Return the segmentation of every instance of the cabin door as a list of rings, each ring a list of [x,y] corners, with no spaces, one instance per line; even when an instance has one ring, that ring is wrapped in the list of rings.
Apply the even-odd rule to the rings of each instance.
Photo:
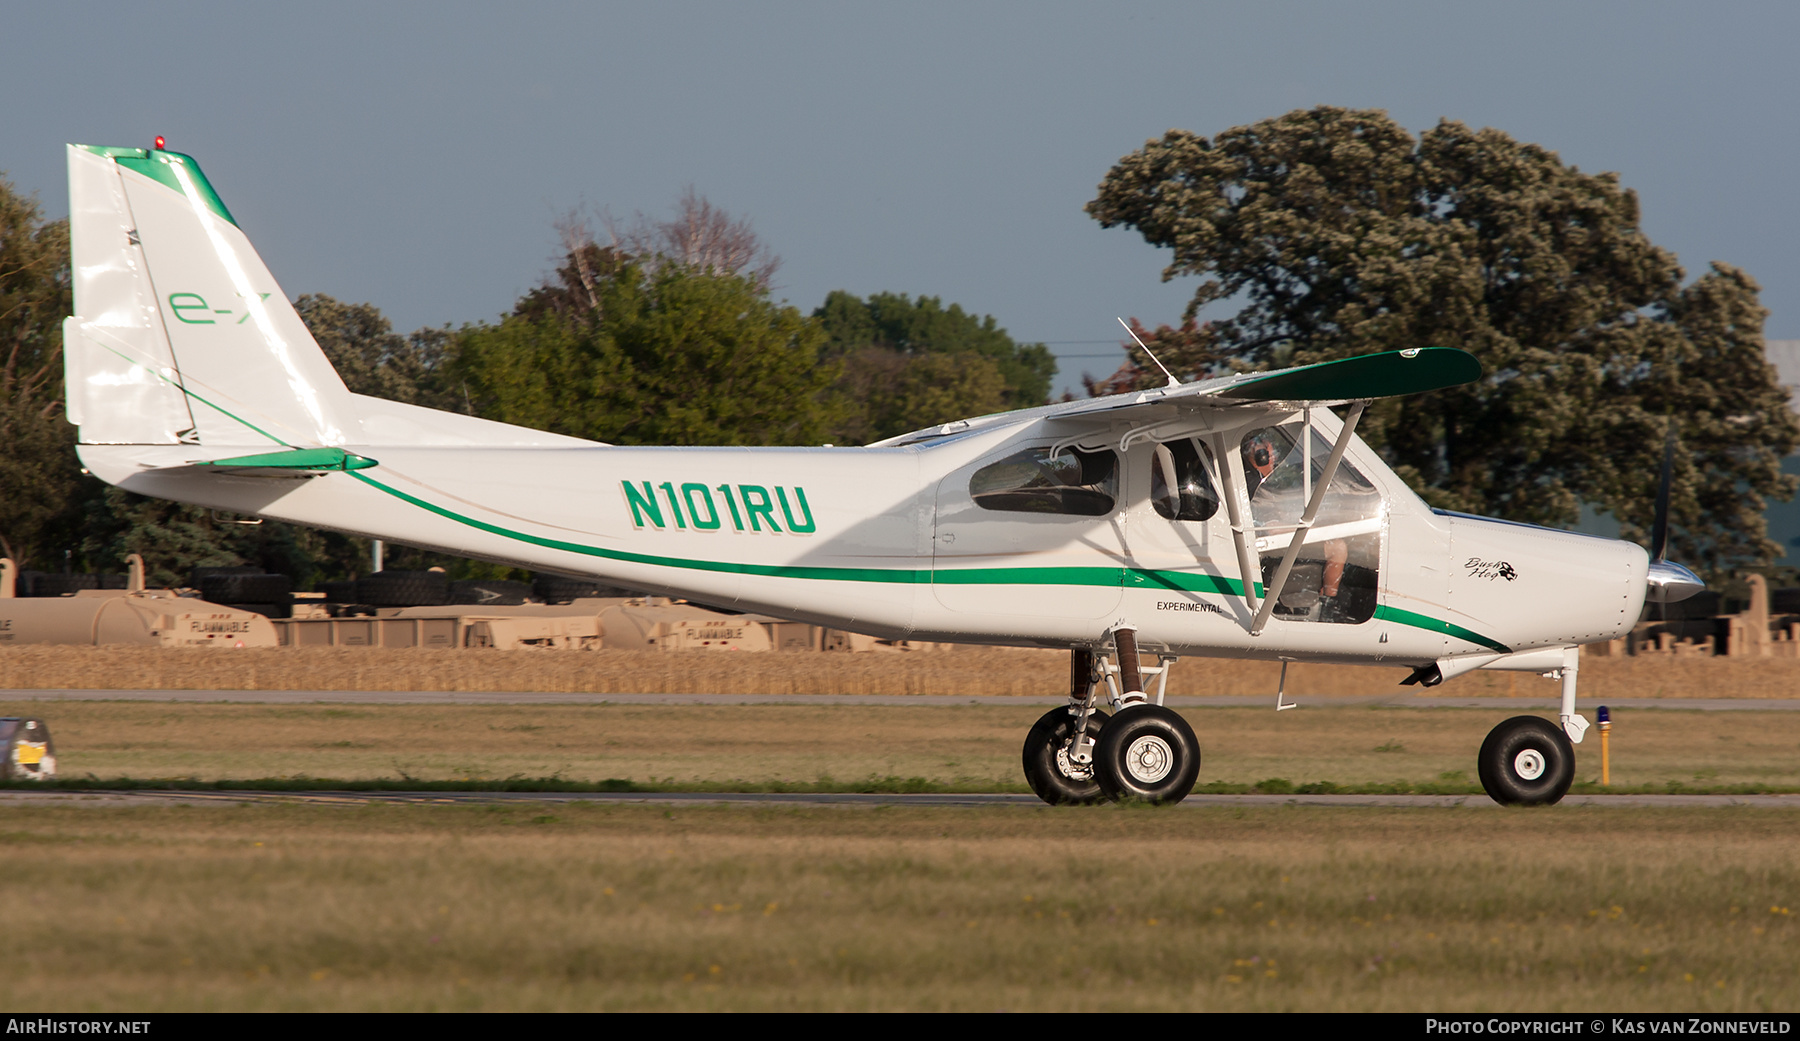
[[[1003,616],[1054,618],[1112,618],[1120,604],[1126,563],[1119,456],[1109,449],[1090,450],[1046,444],[1024,448],[1015,447],[951,472],[938,487],[934,534],[933,592],[938,602],[949,610]]]

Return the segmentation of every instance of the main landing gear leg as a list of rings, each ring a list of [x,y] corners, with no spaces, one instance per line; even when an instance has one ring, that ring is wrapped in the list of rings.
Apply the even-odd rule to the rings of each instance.
[[[1095,706],[1101,676],[1092,651],[1083,647],[1072,650],[1069,702],[1044,714],[1029,731],[1022,752],[1024,772],[1032,791],[1051,805],[1090,804],[1107,798],[1094,778],[1093,747],[1109,717]]]
[[[1163,657],[1154,671],[1159,680],[1156,703],[1152,704],[1145,693],[1135,631],[1125,627],[1113,631],[1119,681],[1119,710],[1102,728],[1094,747],[1095,780],[1109,799],[1133,798],[1155,803],[1177,803],[1192,791],[1200,765],[1200,751],[1193,730],[1179,714],[1161,704],[1174,657]]]
[[[1564,651],[1564,666],[1557,672],[1563,684],[1559,726],[1537,716],[1517,716],[1500,723],[1486,738],[1479,753],[1478,772],[1484,789],[1495,801],[1505,805],[1542,805],[1558,803],[1572,784],[1575,765],[1574,744],[1580,742],[1589,723],[1574,711],[1579,663],[1578,648],[1572,646]]]
[[[1176,803],[1190,793],[1199,770],[1200,752],[1193,731],[1182,717],[1162,705],[1169,671],[1177,659],[1164,654],[1156,667],[1144,668],[1139,662],[1134,630],[1115,630],[1116,664],[1103,661],[1086,647],[1072,651],[1069,703],[1042,716],[1027,735],[1022,756],[1026,778],[1035,794],[1052,805],[1081,804],[1129,797],[1157,803]],[[1116,713],[1110,717],[1096,706],[1103,686]],[[1146,672],[1158,679],[1154,704],[1143,690]]]

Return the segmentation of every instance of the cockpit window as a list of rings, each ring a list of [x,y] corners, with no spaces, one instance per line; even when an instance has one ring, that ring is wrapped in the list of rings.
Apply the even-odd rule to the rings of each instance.
[[[1114,511],[1117,495],[1117,455],[1111,451],[1088,451],[1066,447],[1053,456],[1049,447],[1028,448],[980,469],[970,479],[970,494],[976,504],[986,510],[1088,516],[1102,516]]]
[[[1160,516],[1171,520],[1202,521],[1210,519],[1219,509],[1220,498],[1213,484],[1210,468],[1211,450],[1195,440],[1186,438],[1155,445],[1152,462],[1151,489],[1153,507]]]
[[[1346,459],[1342,461],[1307,532],[1273,610],[1277,618],[1358,625],[1372,617],[1377,602],[1382,534],[1383,500],[1377,488]],[[1240,449],[1265,586],[1271,584],[1321,476],[1332,445],[1317,431],[1300,422],[1256,429],[1244,437]]]
[[[1330,454],[1330,443],[1315,430],[1310,432],[1300,423],[1255,429],[1243,439],[1242,448],[1245,475],[1252,512],[1259,529],[1291,530],[1297,523]],[[1314,524],[1321,525],[1378,517],[1381,507],[1380,493],[1348,460],[1342,461]]]

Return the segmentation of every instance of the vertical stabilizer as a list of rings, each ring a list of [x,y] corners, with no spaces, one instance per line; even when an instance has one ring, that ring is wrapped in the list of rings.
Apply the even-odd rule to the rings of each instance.
[[[350,394],[198,166],[187,156],[163,150],[69,146],[76,317],[65,323],[69,413],[85,443],[256,445],[336,446],[355,436],[356,418]]]

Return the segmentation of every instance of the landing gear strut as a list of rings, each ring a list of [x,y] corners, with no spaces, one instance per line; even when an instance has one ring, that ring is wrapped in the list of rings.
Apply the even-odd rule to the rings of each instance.
[[[1562,666],[1545,674],[1561,680],[1562,694],[1558,725],[1536,716],[1518,716],[1505,720],[1489,733],[1478,756],[1478,774],[1486,794],[1502,805],[1548,805],[1560,801],[1572,784],[1575,768],[1574,745],[1581,742],[1589,723],[1575,711],[1579,663],[1579,649],[1571,645],[1562,650]]]
[[[1051,805],[1091,804],[1107,798],[1095,779],[1093,748],[1109,716],[1094,708],[1094,693],[1099,676],[1093,653],[1084,647],[1072,651],[1069,702],[1044,714],[1028,732],[1022,754],[1024,773],[1034,793]]]
[[[1091,755],[1085,763],[1074,761],[1071,756],[1077,718],[1065,707],[1056,707],[1040,718],[1028,733],[1023,750],[1023,764],[1027,782],[1038,797],[1053,805],[1091,804],[1102,801],[1107,797],[1095,779],[1096,770]],[[1108,718],[1105,713],[1095,712],[1088,715],[1085,727],[1086,742],[1090,747],[1097,741]]]
[[[1177,803],[1192,791],[1200,764],[1200,751],[1193,730],[1180,715],[1162,706],[1168,672],[1176,659],[1165,655],[1150,670],[1140,667],[1134,631],[1123,628],[1113,631],[1117,664],[1096,658],[1092,651],[1081,647],[1072,652],[1069,703],[1046,714],[1031,728],[1022,751],[1026,778],[1036,795],[1053,805],[1091,803],[1107,799],[1136,798],[1157,803]],[[1143,674],[1147,672],[1159,679],[1154,704],[1144,690]],[[1110,717],[1096,706],[1103,685],[1116,712]]]

